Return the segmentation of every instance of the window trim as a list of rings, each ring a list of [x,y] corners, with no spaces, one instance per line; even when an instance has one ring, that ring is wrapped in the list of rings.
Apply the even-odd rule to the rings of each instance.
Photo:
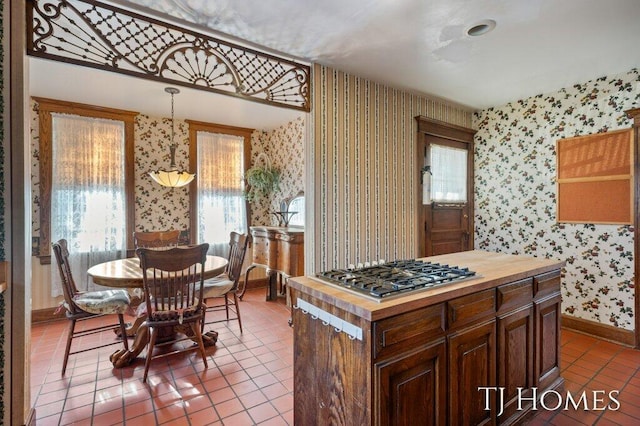
[[[124,122],[125,136],[125,180],[126,202],[126,224],[127,248],[133,248],[133,233],[135,218],[135,172],[134,149],[134,132],[135,118],[139,113],[134,111],[130,111],[38,97],[31,97],[37,103],[39,118],[39,165],[40,179],[39,183],[40,199],[40,236],[38,255],[41,264],[51,264],[50,244],[51,246],[51,230],[50,216],[51,212],[52,153],[52,113],[68,114],[94,118],[110,119]]]
[[[197,173],[197,166],[198,162],[197,153],[197,134],[199,131],[244,137],[243,147],[244,149],[244,173],[250,167],[251,161],[251,137],[255,129],[238,127],[192,120],[186,120],[189,126],[189,169]],[[198,226],[197,222],[198,214],[198,188],[196,179],[190,188],[189,195],[190,206],[189,210],[190,220],[190,241],[194,244],[197,240],[197,232]],[[251,211],[250,206],[245,197],[245,201],[248,226],[251,226]]]

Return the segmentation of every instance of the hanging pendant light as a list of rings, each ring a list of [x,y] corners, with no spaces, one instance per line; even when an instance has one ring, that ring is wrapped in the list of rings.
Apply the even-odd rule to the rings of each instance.
[[[171,87],[167,87],[164,91],[171,94],[171,136],[170,155],[171,160],[169,170],[159,170],[149,172],[149,176],[156,182],[161,185],[167,187],[181,187],[190,183],[194,178],[196,174],[192,174],[187,171],[179,171],[175,163],[175,153],[177,146],[174,141],[174,95],[179,93],[179,89]]]

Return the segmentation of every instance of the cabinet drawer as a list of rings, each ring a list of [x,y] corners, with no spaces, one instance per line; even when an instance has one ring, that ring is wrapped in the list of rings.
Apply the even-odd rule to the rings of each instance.
[[[534,277],[534,298],[539,299],[555,292],[560,292],[561,279],[560,270],[556,270],[543,274],[538,275]]]
[[[533,294],[533,278],[528,278],[497,287],[497,304],[496,306],[499,313],[505,313],[514,310],[531,302]]]
[[[374,359],[409,350],[430,341],[439,336],[443,336],[445,331],[444,312],[444,304],[437,305],[419,309],[405,314],[385,319],[374,323]]]
[[[490,316],[494,316],[496,312],[495,293],[495,289],[488,289],[480,292],[457,298],[447,302],[448,307],[447,312],[448,326],[452,328],[462,326]]]

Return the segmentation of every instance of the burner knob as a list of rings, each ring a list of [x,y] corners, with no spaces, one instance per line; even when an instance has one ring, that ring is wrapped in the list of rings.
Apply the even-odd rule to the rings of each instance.
[[[365,268],[367,268],[371,266],[370,262],[365,262],[364,265]]]
[[[358,269],[362,269],[363,268],[363,264],[362,263],[358,263],[357,266]]]

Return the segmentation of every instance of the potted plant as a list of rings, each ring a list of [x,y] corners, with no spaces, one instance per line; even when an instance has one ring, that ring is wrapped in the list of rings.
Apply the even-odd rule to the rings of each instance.
[[[253,167],[249,168],[245,173],[245,177],[248,187],[245,194],[248,201],[252,202],[256,201],[274,191],[278,189],[280,178],[280,171],[270,165],[270,161],[267,155],[263,153],[259,154]]]

